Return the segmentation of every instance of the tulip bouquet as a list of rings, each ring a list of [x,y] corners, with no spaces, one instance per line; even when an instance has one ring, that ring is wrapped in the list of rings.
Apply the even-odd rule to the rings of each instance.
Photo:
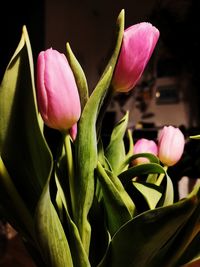
[[[30,44],[26,27],[23,27],[21,39],[17,48],[7,67],[0,89],[0,214],[10,222],[20,235],[37,266],[60,267],[133,267],[180,266],[195,261],[200,255],[200,190],[198,184],[186,198],[174,202],[174,190],[172,181],[166,169],[175,164],[181,158],[184,148],[184,137],[180,130],[171,126],[166,126],[160,131],[157,141],[141,139],[134,144],[133,134],[128,128],[128,111],[115,126],[112,131],[108,145],[102,141],[102,122],[110,101],[114,94],[126,92],[133,89],[143,72],[153,52],[159,37],[159,31],[149,23],[143,22],[132,26],[124,31],[124,10],[122,10],[117,20],[116,41],[111,57],[98,83],[90,96],[85,75],[68,42],[66,46],[66,56],[51,48],[39,53],[35,72]],[[49,130],[54,132],[53,141],[49,141]]]

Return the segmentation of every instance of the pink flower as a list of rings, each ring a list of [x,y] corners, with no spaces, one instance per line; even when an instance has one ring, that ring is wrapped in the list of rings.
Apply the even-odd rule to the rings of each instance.
[[[156,143],[152,140],[147,140],[149,139],[142,138],[137,141],[134,146],[134,154],[143,153],[150,153],[156,156],[157,156],[158,150]],[[135,165],[136,164],[146,163],[150,161],[146,158],[140,157],[134,160]]]
[[[80,116],[81,110],[80,101],[78,92],[74,76],[66,58],[64,54],[62,54],[55,50],[51,49],[46,49],[48,50],[40,52],[37,62],[37,97],[39,110],[44,121],[46,125],[52,128],[57,129],[61,131],[65,131],[71,128],[78,120]]]
[[[181,132],[179,128],[176,128],[172,126],[165,126],[161,131],[158,137],[158,156],[161,162],[166,165],[168,166],[172,166],[176,164],[180,159],[183,153],[184,149],[185,141],[183,133]]]
[[[159,33],[158,29],[153,26],[149,23],[144,22],[136,24],[126,29],[124,32],[123,40],[121,50],[119,57],[114,74],[112,84],[115,91],[122,92],[127,92],[132,89],[140,78],[153,52],[159,37]]]

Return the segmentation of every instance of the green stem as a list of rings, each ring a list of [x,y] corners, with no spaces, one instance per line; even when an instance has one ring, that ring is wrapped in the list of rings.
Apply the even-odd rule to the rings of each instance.
[[[4,188],[8,194],[12,201],[12,205],[13,204],[20,219],[23,223],[25,226],[27,231],[31,236],[33,239],[34,240],[35,239],[34,234],[34,228],[33,221],[32,217],[19,194],[15,187],[9,174],[7,170],[1,157],[0,158],[0,178],[2,185],[3,183]]]
[[[161,184],[166,173],[168,168],[169,167],[165,165],[163,168],[165,172],[160,174],[155,184],[159,186]]]
[[[69,133],[67,133],[64,137],[64,144],[66,156],[67,165],[68,177],[69,181],[70,195],[71,199],[72,213],[74,216],[75,208],[75,202],[74,185],[74,166],[73,157],[71,145],[71,138]]]

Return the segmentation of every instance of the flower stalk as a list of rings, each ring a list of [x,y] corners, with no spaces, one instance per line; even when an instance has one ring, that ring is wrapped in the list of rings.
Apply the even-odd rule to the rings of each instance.
[[[75,202],[74,197],[75,199],[74,188],[75,184],[74,175],[74,167],[73,156],[71,144],[71,137],[69,132],[68,131],[65,135],[64,133],[64,145],[66,158],[67,170],[69,185],[70,191],[71,207],[73,216],[75,212]]]

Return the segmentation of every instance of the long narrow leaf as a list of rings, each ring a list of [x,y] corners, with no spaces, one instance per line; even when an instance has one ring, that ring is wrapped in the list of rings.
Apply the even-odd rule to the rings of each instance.
[[[94,193],[94,170],[97,164],[97,147],[96,124],[98,116],[100,110],[109,88],[111,80],[115,65],[116,64],[121,45],[124,28],[124,14],[122,11],[119,16],[117,25],[118,29],[117,42],[112,56],[107,67],[100,80],[86,104],[79,122],[78,125],[78,133],[77,138],[75,143],[76,159],[75,165],[76,167],[76,192],[74,192],[76,199],[76,207],[73,212],[74,216],[75,223],[77,224],[84,247],[87,253],[89,252],[89,246],[91,233],[91,229],[90,225],[88,221],[88,214],[92,204]]]
[[[85,105],[88,100],[89,95],[87,81],[84,73],[82,68],[72,51],[68,42],[66,45],[67,56],[68,60],[73,72],[76,82],[79,92],[81,105],[82,111]]]
[[[83,111],[79,124],[78,129],[78,133],[75,144],[76,154],[76,160],[75,164],[76,171],[75,178],[76,180],[74,189],[77,191],[73,193],[75,197],[75,207],[73,211],[74,219],[78,227],[83,244],[87,254],[89,249],[90,235],[91,230],[87,217],[93,201],[94,191],[94,170],[97,164],[97,148],[96,125],[96,121],[98,113],[102,100],[106,93],[106,89],[108,89],[111,77],[111,71],[108,71],[104,77],[101,81],[98,86],[89,99]],[[91,109],[93,111],[91,114]]]
[[[50,198],[49,187],[49,183],[48,181],[45,187],[40,200],[37,207],[35,216],[36,226],[35,224],[36,232],[36,236],[38,241],[41,248],[41,253],[45,262],[46,262],[47,266],[52,267],[62,267],[64,266],[73,267],[72,257],[69,245],[63,228],[56,211],[52,203]]]
[[[129,167],[134,161],[134,160],[138,158],[143,157],[148,159],[150,163],[154,163],[159,164],[159,159],[154,155],[150,153],[141,153],[133,154],[132,155],[131,150],[129,147],[129,151],[124,160],[123,162],[122,160],[120,171],[121,169],[121,173],[122,172],[126,171],[128,165]],[[132,142],[130,141],[129,140],[130,144],[130,146]],[[129,134],[130,136],[130,133]],[[130,140],[130,137],[129,138]]]
[[[165,173],[165,190],[163,196],[161,200],[161,206],[167,206],[173,204],[174,200],[174,189],[173,184],[171,180],[171,179],[167,173]]]
[[[32,213],[34,213],[35,207],[51,170],[52,162],[52,158],[41,131],[36,102],[34,79],[34,69],[31,49],[26,27],[24,26],[19,44],[12,58],[9,63],[4,75],[0,90],[0,150],[1,156],[16,187],[25,203]]]
[[[107,211],[107,218],[109,230],[112,236],[125,222],[126,222],[130,220],[132,217],[134,212],[134,208],[135,208],[133,203],[129,196],[121,184],[120,181],[113,183],[113,181],[114,177],[112,177],[112,173],[105,170],[100,163],[98,163],[97,168],[98,177],[102,188],[104,205]]]
[[[74,267],[90,267],[89,259],[88,258],[84,250],[79,233],[78,229],[74,222],[73,222],[69,213],[67,205],[67,201],[62,187],[58,178],[56,174],[56,183],[58,191],[58,193],[61,199],[65,210],[66,218],[68,226],[69,231],[70,243],[71,252],[73,260]]]
[[[115,67],[119,54],[119,53],[121,46],[124,30],[124,19],[125,13],[124,9],[122,9],[117,19],[116,28],[116,40],[115,45],[112,56],[111,57],[108,63],[102,76],[107,72],[110,67],[111,65],[112,67],[112,72],[114,71]]]

